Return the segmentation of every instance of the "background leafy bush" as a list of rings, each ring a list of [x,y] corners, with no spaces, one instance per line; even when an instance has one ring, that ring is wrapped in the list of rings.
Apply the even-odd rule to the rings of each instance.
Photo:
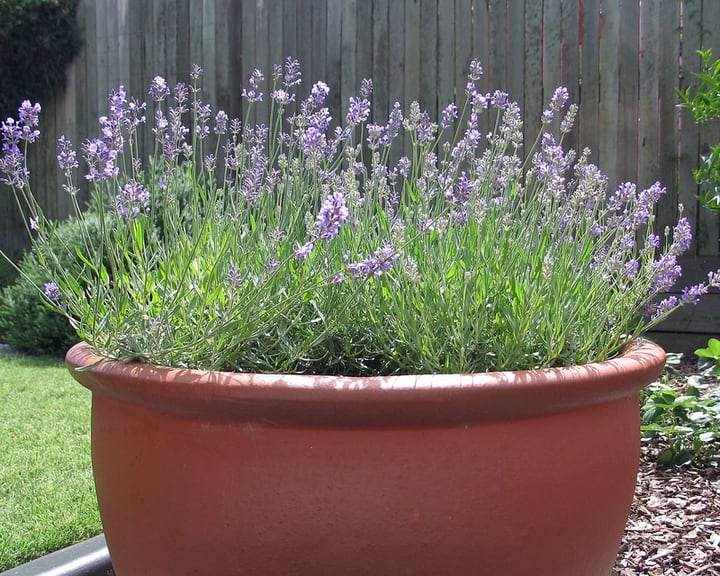
[[[27,252],[20,262],[19,267],[22,273],[14,283],[0,291],[0,338],[18,349],[36,354],[49,355],[62,355],[72,345],[78,341],[78,337],[67,319],[46,303],[38,288],[42,289],[46,283],[51,281],[50,274],[41,267],[36,256],[31,252]],[[82,266],[79,258],[72,258],[69,254],[74,253],[74,248],[84,247],[84,241],[80,221],[73,216],[58,225],[49,241],[56,251],[64,255],[63,266],[70,272],[79,277]],[[98,242],[101,234],[100,218],[96,212],[90,211],[84,217],[92,242]],[[60,246],[67,246],[71,251],[55,249]]]
[[[712,49],[697,51],[703,61],[703,72],[695,75],[699,81],[698,87],[689,86],[683,91],[677,91],[681,106],[688,109],[692,112],[694,121],[701,125],[707,124],[720,119],[720,59],[714,60]],[[700,202],[707,208],[714,211],[720,211],[720,144],[715,144],[710,146],[701,154],[699,166],[694,174],[696,182],[700,185]]]
[[[0,118],[4,119],[15,112],[19,104],[25,99],[42,102],[64,84],[66,67],[79,52],[81,41],[75,17],[79,0],[1,0],[0,8]]]

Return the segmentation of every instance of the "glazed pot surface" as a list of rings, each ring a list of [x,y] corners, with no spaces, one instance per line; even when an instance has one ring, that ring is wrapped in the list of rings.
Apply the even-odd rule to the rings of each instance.
[[[109,548],[117,576],[205,574],[318,575],[501,575],[606,576],[611,572],[632,499],[639,456],[639,414],[637,392],[661,371],[665,354],[653,344],[640,343],[620,359],[588,366],[515,373],[381,378],[345,378],[208,373],[108,362],[81,373],[72,369],[96,361],[87,345],[74,346],[67,358],[74,376],[93,391],[92,451],[98,498]]]

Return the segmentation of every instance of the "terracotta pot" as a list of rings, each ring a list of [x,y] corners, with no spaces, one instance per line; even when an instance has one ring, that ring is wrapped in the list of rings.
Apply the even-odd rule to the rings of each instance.
[[[660,374],[665,353],[653,343],[639,342],[618,359],[584,366],[523,372],[359,378],[216,373],[156,367],[134,363],[104,362],[85,372],[75,369],[100,360],[85,343],[72,347],[66,359],[73,376],[92,391],[92,453],[99,506],[114,568],[118,576],[246,575],[370,575],[607,576],[613,566],[633,496],[639,457],[639,390]]]

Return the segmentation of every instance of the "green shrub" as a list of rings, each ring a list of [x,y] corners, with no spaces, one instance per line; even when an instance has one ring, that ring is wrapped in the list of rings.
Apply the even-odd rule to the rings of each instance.
[[[1,0],[0,8],[0,118],[4,119],[15,112],[19,104],[26,99],[42,102],[64,84],[66,67],[79,52],[81,42],[75,16],[79,0]]]
[[[697,51],[703,62],[703,71],[695,75],[699,81],[698,87],[689,86],[683,91],[677,91],[681,106],[690,110],[696,123],[703,125],[720,119],[720,59],[714,60],[712,49]],[[698,169],[694,173],[694,177],[700,188],[699,200],[704,207],[714,211],[720,211],[720,144],[714,144],[701,155]]]
[[[702,373],[687,377],[684,382],[676,376],[670,378],[668,382],[657,382],[644,389],[642,394],[643,404],[642,408],[641,429],[645,438],[660,440],[661,449],[657,456],[657,463],[662,466],[677,466],[690,463],[714,466],[720,464],[720,388],[715,377],[715,361],[701,361],[699,367]]]
[[[75,331],[64,316],[46,302],[38,288],[42,289],[46,283],[51,281],[50,274],[40,266],[37,257],[31,252],[27,252],[18,265],[22,273],[14,283],[0,291],[0,339],[17,348],[34,354],[51,355],[62,355],[70,346],[78,341]],[[84,247],[84,242],[80,221],[73,217],[59,223],[49,241],[51,246]],[[96,213],[90,212],[84,216],[92,242],[98,241],[101,233],[100,220]],[[68,257],[68,251],[64,251],[66,260],[61,264],[78,278],[82,269],[81,260]]]

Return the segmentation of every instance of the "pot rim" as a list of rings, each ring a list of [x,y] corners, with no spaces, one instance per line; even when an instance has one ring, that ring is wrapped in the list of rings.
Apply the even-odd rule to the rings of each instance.
[[[171,414],[201,418],[228,419],[279,425],[394,426],[418,424],[457,424],[509,418],[523,418],[573,410],[636,396],[640,389],[654,380],[664,367],[665,353],[661,346],[640,338],[629,345],[621,356],[610,360],[577,366],[533,370],[459,374],[435,374],[359,377],[314,375],[236,373],[173,368],[105,359],[96,355],[88,343],[81,342],[72,347],[66,355],[66,365],[74,378],[94,393]]]

